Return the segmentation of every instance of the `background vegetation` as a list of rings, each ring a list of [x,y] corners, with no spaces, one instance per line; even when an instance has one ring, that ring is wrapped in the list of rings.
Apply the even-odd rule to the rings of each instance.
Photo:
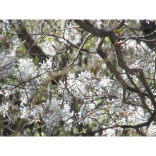
[[[155,90],[155,72],[156,68],[155,49],[155,45],[156,29],[155,20],[1,20],[0,23],[0,131],[0,136],[155,136],[156,113]]]

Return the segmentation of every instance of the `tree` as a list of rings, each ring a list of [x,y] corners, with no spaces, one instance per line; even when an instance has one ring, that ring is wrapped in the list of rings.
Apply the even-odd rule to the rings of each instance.
[[[155,21],[149,20],[48,20],[0,20],[0,74],[0,123],[1,135],[6,136],[108,136],[155,136],[156,111],[155,74],[156,67],[155,50]]]

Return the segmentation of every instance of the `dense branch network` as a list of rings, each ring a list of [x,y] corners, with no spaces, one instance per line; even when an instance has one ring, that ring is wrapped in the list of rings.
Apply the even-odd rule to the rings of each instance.
[[[66,20],[62,22],[61,20],[9,20],[0,22],[2,30],[1,36],[0,53],[1,57],[0,77],[1,81],[0,86],[1,91],[0,94],[0,110],[2,122],[1,127],[2,135],[34,135],[37,133],[52,136],[62,135],[85,136],[91,136],[100,135],[104,136],[113,135],[139,135],[143,136],[155,134],[154,125],[156,119],[155,84],[155,72],[156,68],[155,57],[155,21],[142,20],[139,22],[131,20]]]

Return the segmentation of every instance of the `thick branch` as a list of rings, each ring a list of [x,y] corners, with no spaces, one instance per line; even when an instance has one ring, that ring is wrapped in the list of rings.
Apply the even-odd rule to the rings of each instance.
[[[120,127],[124,129],[127,128],[133,128],[137,130],[139,130],[137,129],[145,126],[147,126],[147,129],[153,120],[156,114],[154,112],[149,119],[148,120],[148,121],[141,124],[135,125],[117,125],[110,127],[105,128],[92,132],[94,134],[98,132],[100,132],[107,129],[115,128]]]
[[[128,73],[127,76],[135,88],[138,92],[138,94],[139,94],[143,104],[147,110],[148,110],[150,114],[152,114],[151,110],[150,110],[145,101],[145,98],[141,92],[138,87]]]
[[[129,86],[120,75],[120,74],[113,66],[107,57],[107,54],[101,50],[99,50],[96,52],[100,55],[101,59],[102,57],[104,61],[108,67],[112,74],[113,73],[114,74],[117,80],[121,83],[122,87],[132,92],[138,93],[138,91],[134,88]],[[145,96],[150,96],[146,93],[142,92],[140,93]],[[154,97],[156,97],[155,95]]]
[[[75,21],[80,27],[89,32],[98,37],[109,37],[114,33],[111,31],[106,31],[103,29],[99,29],[95,27],[90,23],[89,22],[88,20],[75,20]]]
[[[46,56],[43,52],[41,48],[36,45],[32,46],[33,42],[34,44],[35,42],[33,39],[28,33],[24,25],[21,20],[11,20],[11,23],[15,29],[16,33],[17,32],[19,39],[23,42],[24,40],[24,45],[25,47],[33,58],[37,57],[36,56],[38,57],[40,62],[43,62],[44,59],[45,61],[47,57]]]
[[[156,104],[154,96],[144,76],[143,70],[142,69],[138,69],[134,68],[135,69],[130,69],[124,61],[123,58],[120,45],[118,44],[116,44],[116,40],[117,40],[115,35],[113,35],[110,37],[112,44],[113,42],[114,48],[115,46],[115,51],[117,55],[118,63],[119,66],[124,69],[127,73],[131,74],[138,73],[140,74],[140,77],[147,92],[150,98],[155,109],[156,111]]]

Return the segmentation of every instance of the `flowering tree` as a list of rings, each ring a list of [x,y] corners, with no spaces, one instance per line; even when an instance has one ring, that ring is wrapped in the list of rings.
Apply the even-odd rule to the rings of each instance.
[[[1,131],[0,135],[7,136],[34,136],[38,135],[43,136],[155,136],[156,108],[156,96],[155,73],[156,69],[155,48],[156,25],[154,20],[78,20],[1,20],[0,23],[0,117],[0,127]]]

